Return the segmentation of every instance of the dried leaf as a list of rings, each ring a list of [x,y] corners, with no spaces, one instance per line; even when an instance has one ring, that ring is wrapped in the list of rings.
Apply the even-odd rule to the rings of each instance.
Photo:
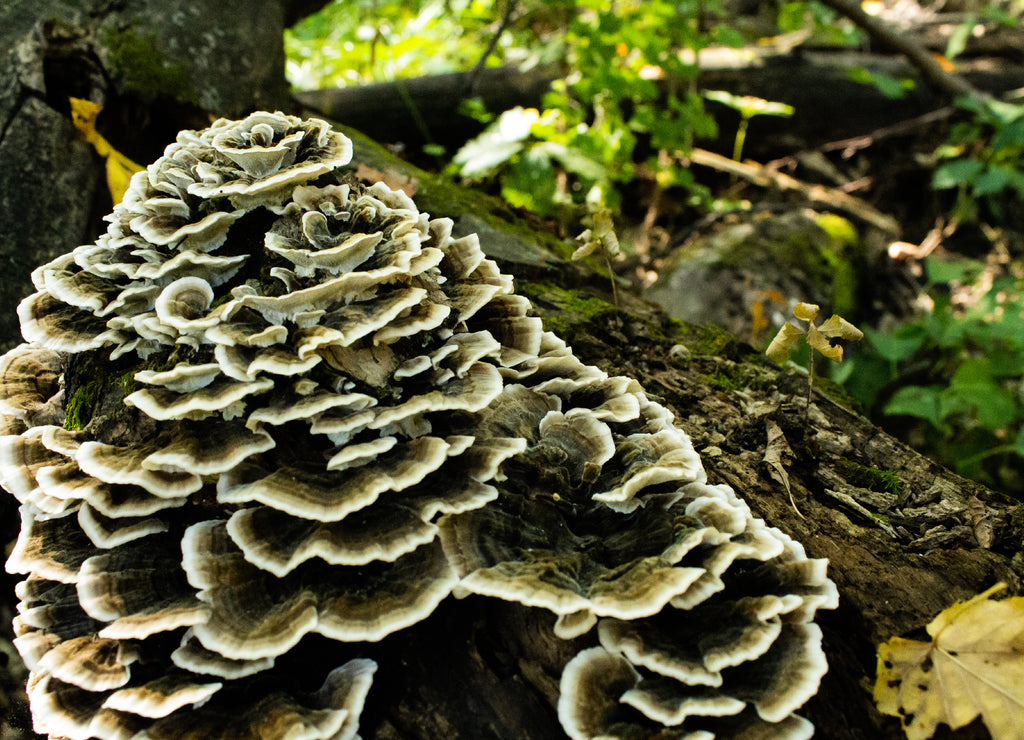
[[[614,225],[611,210],[606,208],[602,208],[592,213],[593,230],[596,237],[600,240],[601,246],[606,256],[610,258],[618,255],[620,251],[619,243],[614,229]]]
[[[767,465],[770,477],[784,487],[790,499],[791,504],[799,516],[804,517],[797,508],[792,493],[785,465],[793,460],[794,454],[785,437],[783,432],[777,423],[770,419],[766,419],[767,442],[762,462]]]
[[[807,335],[807,341],[810,347],[833,361],[841,361],[843,356],[843,350],[841,346],[833,346],[826,338],[813,324],[809,324]]]
[[[837,314],[833,314],[830,318],[818,326],[818,330],[824,335],[828,337],[840,338],[847,340],[858,341],[863,338],[863,333],[855,326]]]
[[[393,190],[400,190],[410,197],[414,196],[418,189],[418,179],[396,171],[383,171],[372,168],[360,162],[356,168],[355,176],[362,181],[370,183],[382,182]]]
[[[600,242],[594,236],[592,230],[587,229],[576,237],[577,241],[581,242],[581,246],[576,249],[571,256],[571,260],[577,261],[591,255],[600,246]]]
[[[878,674],[874,689],[874,698],[881,713],[901,717],[908,740],[923,740],[933,735],[939,723],[945,723],[955,730],[970,723],[980,714],[994,740],[1018,739],[1022,737],[1020,719],[1024,714],[1024,596],[993,602],[988,598],[1007,585],[1001,583],[965,602],[960,602],[940,613],[927,627],[932,643],[895,638],[881,645],[878,652]]]
[[[785,363],[791,350],[800,340],[804,336],[804,332],[793,324],[785,323],[770,344],[766,351],[766,355],[772,360],[780,364]]]
[[[92,145],[100,156],[106,159],[107,184],[114,204],[120,203],[129,185],[132,176],[143,168],[115,149],[95,129],[96,119],[103,106],[87,100],[69,97],[73,124],[86,142]]]
[[[985,549],[991,549],[995,539],[995,533],[992,518],[984,504],[977,496],[971,496],[967,503],[967,512],[979,545]]]
[[[793,308],[794,316],[799,319],[807,321],[813,321],[821,307],[816,304],[802,302],[798,302]]]

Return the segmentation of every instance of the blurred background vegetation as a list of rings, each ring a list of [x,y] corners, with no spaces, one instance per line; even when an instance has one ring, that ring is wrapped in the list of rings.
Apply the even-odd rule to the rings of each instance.
[[[611,265],[618,278],[641,290],[657,280],[702,226],[759,213],[808,207],[807,189],[780,196],[781,173],[792,172],[808,187],[827,186],[900,221],[900,232],[874,241],[875,258],[886,260],[900,280],[851,293],[832,307],[860,323],[867,336],[832,373],[863,413],[946,465],[1018,498],[1024,498],[1024,112],[1021,93],[940,95],[929,118],[905,122],[913,136],[882,146],[890,131],[863,131],[866,142],[804,141],[794,147],[783,127],[757,130],[751,122],[772,116],[791,122],[816,115],[814,104],[799,106],[706,88],[704,60],[724,52],[747,64],[767,47],[795,56],[817,50],[864,52],[874,45],[869,33],[840,10],[843,3],[634,0],[342,0],[301,22],[286,33],[288,79],[297,90],[354,86],[490,68],[551,70],[552,84],[538,106],[489,110],[481,98],[466,94],[454,114],[477,123],[477,136],[465,142],[427,140],[402,152],[414,161],[486,188],[570,238],[599,214],[612,213],[622,252]],[[1022,62],[1020,46],[993,53],[982,41],[1020,30],[1024,2],[900,2],[851,3],[894,28],[926,29],[929,54],[952,77],[967,60],[987,54],[996,65]],[[845,62],[844,76],[895,102],[921,89],[921,77]],[[748,317],[750,340],[764,347],[774,332],[761,330],[788,317],[792,304],[810,297],[786,293],[736,308]],[[708,148],[737,163],[749,152],[774,154],[767,170],[768,188],[702,153]],[[869,242],[870,222],[818,201],[815,214],[839,213],[826,231]],[[859,281],[873,283],[877,259],[861,259]],[[813,92],[824,101],[836,91],[823,88]],[[829,167],[845,176],[829,181]]]

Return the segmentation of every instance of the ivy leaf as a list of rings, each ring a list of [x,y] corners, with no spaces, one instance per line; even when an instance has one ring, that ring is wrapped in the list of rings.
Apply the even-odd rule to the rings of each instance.
[[[959,159],[944,164],[937,168],[933,174],[932,189],[946,189],[973,182],[984,169],[984,164],[976,159]]]
[[[927,420],[937,429],[943,429],[942,420],[944,416],[940,403],[940,397],[943,387],[938,385],[924,386],[911,385],[898,389],[884,407],[882,412],[886,415],[907,415]]]
[[[1001,583],[967,601],[959,602],[940,613],[926,628],[933,642],[922,642],[895,637],[879,646],[877,676],[873,696],[880,713],[900,717],[908,740],[924,740],[932,736],[941,722],[955,730],[970,723],[980,714],[994,740],[1009,740],[1020,737],[1019,717],[1024,716],[1024,596],[994,602],[988,598],[1007,585]]]

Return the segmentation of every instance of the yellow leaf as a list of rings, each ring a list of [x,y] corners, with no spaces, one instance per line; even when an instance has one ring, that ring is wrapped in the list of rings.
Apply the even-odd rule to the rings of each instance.
[[[847,340],[858,341],[863,338],[863,333],[855,326],[837,314],[833,314],[830,318],[821,324],[818,329],[822,334],[828,337],[836,337]]]
[[[106,159],[107,184],[114,204],[120,203],[129,186],[133,175],[141,169],[131,161],[115,150],[111,150],[111,155]]]
[[[807,342],[812,349],[817,351],[833,361],[841,361],[843,356],[843,348],[840,346],[833,346],[814,324],[809,324],[807,335]]]
[[[619,243],[614,228],[614,223],[612,217],[612,212],[606,208],[601,208],[594,212],[591,216],[594,234],[600,241],[601,246],[607,257],[613,257],[619,254]]]
[[[103,106],[87,100],[69,97],[72,116],[72,122],[76,129],[81,132],[83,139],[94,147],[98,154],[106,159],[107,184],[112,200],[115,205],[121,201],[134,173],[144,169],[112,147],[95,129],[95,121]]]
[[[1006,586],[1001,583],[965,602],[957,603],[937,616],[927,627],[932,643],[894,638],[878,647],[878,674],[874,689],[874,697],[880,713],[901,717],[905,733],[910,740],[923,740],[933,735],[940,722],[954,729],[967,725],[980,714],[994,740],[1020,740],[1024,735],[1020,719],[1024,714],[1024,596],[992,602],[989,597]]]
[[[772,360],[780,364],[785,363],[788,358],[790,352],[804,334],[804,332],[793,324],[785,323],[770,344],[766,351],[766,355]]]
[[[820,307],[817,305],[803,302],[799,302],[794,306],[793,311],[795,317],[802,320],[811,321],[816,317]]]
[[[594,237],[592,230],[588,229],[577,236],[577,240],[582,244],[571,254],[571,260],[577,261],[589,256],[595,251],[600,244],[599,240]]]
[[[75,127],[82,135],[84,140],[96,147],[101,156],[107,156],[107,151],[100,151],[100,146],[97,141],[102,142],[102,147],[110,147],[95,129],[95,121],[103,106],[88,100],[71,97],[69,99],[72,117],[72,122]]]

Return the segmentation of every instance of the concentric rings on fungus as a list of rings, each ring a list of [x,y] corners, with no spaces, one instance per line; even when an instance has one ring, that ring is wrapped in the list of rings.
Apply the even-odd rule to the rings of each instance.
[[[18,307],[26,342],[0,359],[0,483],[22,503],[22,532],[6,567],[29,577],[18,586],[17,645],[32,673],[28,689],[37,731],[66,738],[354,738],[376,667],[368,644],[427,618],[449,594],[492,596],[551,611],[557,635],[591,642],[563,671],[558,716],[569,737],[728,737],[743,731],[773,737],[807,737],[810,724],[793,714],[815,691],[826,668],[814,612],[837,605],[836,589],[798,544],[756,518],[728,486],[710,485],[690,440],[636,382],[584,364],[536,318],[473,235],[453,239],[451,220],[421,214],[412,199],[379,183],[366,188],[345,173],[352,143],[321,121],[258,112],[241,121],[219,120],[205,131],[186,131],[132,184],[103,237],[34,271],[36,291]],[[352,658],[323,677],[316,692],[282,679],[278,664],[312,633],[349,645]]]

